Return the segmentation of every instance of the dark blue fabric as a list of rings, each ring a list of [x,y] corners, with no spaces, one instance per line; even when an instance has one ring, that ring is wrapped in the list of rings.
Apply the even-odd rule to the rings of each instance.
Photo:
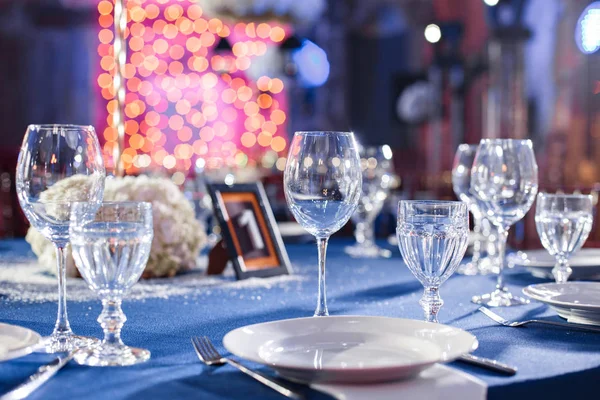
[[[316,298],[317,257],[315,244],[288,244],[287,248],[296,272],[305,280],[275,284],[270,288],[210,288],[197,295],[125,302],[123,308],[128,318],[123,331],[123,340],[130,345],[148,348],[152,353],[152,360],[142,365],[125,368],[89,368],[71,364],[30,398],[35,399],[208,399],[239,398],[276,399],[280,396],[229,367],[208,368],[199,363],[190,344],[191,335],[208,335],[222,351],[221,340],[225,333],[237,327],[260,322],[313,315]],[[469,277],[454,275],[441,287],[441,294],[445,302],[439,321],[470,331],[478,337],[481,346],[474,354],[498,359],[519,367],[519,373],[513,377],[504,377],[458,363],[452,364],[488,382],[490,399],[522,399],[596,398],[600,392],[600,335],[559,328],[531,325],[521,328],[510,328],[497,325],[476,310],[477,306],[470,302],[471,295],[493,290],[494,277]],[[403,263],[396,248],[390,260],[354,260],[345,255],[342,248],[350,242],[332,238],[328,253],[328,301],[330,314],[375,315],[421,319],[422,313],[418,302],[423,289]],[[33,304],[15,303],[0,299],[0,321],[26,326],[44,335],[51,333],[56,311],[55,303]],[[40,364],[50,359],[49,355],[32,355],[0,365],[0,395],[35,371]],[[100,310],[99,302],[69,302],[69,316],[73,330],[78,334],[100,336],[101,332],[96,320]],[[496,310],[506,318],[545,318],[559,320],[555,313],[542,304],[535,302],[529,305]],[[28,246],[22,241],[0,241],[0,261],[27,254]],[[531,283],[542,282],[521,269],[508,271],[507,282],[514,292]],[[311,390],[310,398],[326,398]]]

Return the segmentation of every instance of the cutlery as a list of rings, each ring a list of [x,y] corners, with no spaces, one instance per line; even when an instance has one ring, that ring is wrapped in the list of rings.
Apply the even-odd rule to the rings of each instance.
[[[253,371],[233,360],[222,356],[216,349],[208,337],[204,336],[205,337],[193,337],[191,341],[199,359],[207,365],[222,365],[226,363],[235,367],[246,374],[283,395],[289,398],[296,399],[303,399],[304,397],[293,389],[269,377],[258,372]]]
[[[508,375],[515,375],[517,372],[517,368],[503,363],[496,360],[481,357],[470,354],[465,354],[456,359],[459,361],[484,368],[492,371],[497,372]]]
[[[50,379],[72,359],[78,350],[76,349],[63,356],[58,357],[50,363],[40,367],[37,372],[32,375],[23,383],[14,389],[0,397],[0,400],[20,400],[25,398]]]
[[[535,323],[547,325],[557,326],[567,328],[575,329],[592,332],[600,333],[600,328],[577,324],[535,319],[531,320],[521,321],[509,321],[503,318],[485,307],[480,307],[478,310],[487,316],[494,321],[501,325],[511,327],[517,327],[526,325],[530,323]]]

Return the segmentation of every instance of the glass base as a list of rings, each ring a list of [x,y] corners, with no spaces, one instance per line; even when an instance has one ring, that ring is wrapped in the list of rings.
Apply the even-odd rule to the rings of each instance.
[[[59,353],[68,352],[77,349],[87,348],[98,344],[102,341],[96,338],[75,335],[69,332],[60,334],[55,333],[50,336],[43,338],[38,348],[38,352],[53,353]]]
[[[484,305],[490,307],[506,307],[529,304],[530,300],[522,297],[516,296],[506,290],[502,290],[496,289],[494,292],[487,294],[472,297],[472,302],[476,304]]]
[[[354,258],[389,258],[392,256],[392,252],[390,250],[382,248],[376,245],[361,245],[357,243],[351,246],[346,246],[344,249],[345,253],[349,255]]]
[[[99,345],[77,352],[74,359],[78,364],[92,366],[127,366],[145,362],[149,360],[151,353],[147,349],[133,348],[123,345],[113,345],[99,344]]]

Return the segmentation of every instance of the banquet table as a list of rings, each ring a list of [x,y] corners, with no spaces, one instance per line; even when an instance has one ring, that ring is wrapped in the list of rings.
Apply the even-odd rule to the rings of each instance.
[[[286,244],[295,274],[288,278],[267,278],[259,283],[254,280],[245,284],[238,282],[229,274],[219,278],[216,284],[201,286],[195,292],[158,298],[124,300],[123,309],[128,318],[122,336],[126,344],[150,349],[151,361],[137,366],[120,368],[91,368],[71,363],[29,398],[34,399],[223,399],[279,399],[279,395],[228,366],[208,367],[199,362],[190,343],[193,335],[206,335],[223,351],[221,340],[228,331],[249,324],[282,319],[311,316],[316,302],[317,278],[317,252],[314,243]],[[508,377],[460,363],[449,364],[482,380],[488,385],[488,399],[560,399],[597,398],[600,388],[600,335],[568,329],[531,325],[521,328],[511,328],[498,325],[477,311],[478,306],[469,302],[472,295],[490,291],[495,285],[493,276],[461,276],[456,274],[441,286],[441,295],[445,303],[440,314],[440,322],[469,331],[479,339],[479,347],[474,354],[499,360],[520,368],[516,376]],[[366,315],[422,319],[423,315],[418,303],[423,286],[412,276],[395,248],[391,259],[352,259],[344,254],[343,248],[351,242],[343,238],[331,238],[327,259],[327,281],[329,310],[331,315]],[[51,333],[56,315],[56,303],[47,301],[18,301],[4,293],[10,282],[0,282],[0,322],[22,325],[45,335]],[[45,354],[34,354],[0,364],[0,396],[21,382],[53,356]],[[78,334],[100,337],[101,331],[96,319],[100,312],[100,302],[89,300],[68,302],[71,327]],[[526,319],[535,318],[561,320],[551,309],[541,303],[533,302],[528,305],[495,310],[507,319]],[[0,267],[34,256],[24,240],[2,240],[0,244]],[[517,293],[526,285],[543,281],[532,276],[524,269],[517,267],[507,271],[507,284]],[[330,397],[306,388],[307,398],[317,399]],[[268,368],[245,363],[268,374],[273,374]],[[162,283],[176,285],[178,281],[166,279]]]

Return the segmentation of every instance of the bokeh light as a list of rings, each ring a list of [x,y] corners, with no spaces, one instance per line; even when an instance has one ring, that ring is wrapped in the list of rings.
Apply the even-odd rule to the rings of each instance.
[[[128,14],[127,45],[127,63],[123,70],[127,92],[125,110],[125,140],[122,160],[127,174],[150,168],[165,168],[173,172],[172,180],[176,183],[183,182],[192,165],[202,164],[203,168],[219,168],[223,166],[243,168],[250,164],[283,170],[288,142],[286,131],[287,107],[284,81],[274,76],[262,76],[255,82],[245,74],[255,58],[264,55],[270,46],[278,46],[286,37],[288,28],[272,22],[250,23],[232,23],[204,14],[201,3],[196,0],[126,0]],[[100,0],[98,4],[98,60],[101,69],[97,77],[98,93],[104,100],[100,121],[106,128],[101,129],[104,153],[108,165],[114,165],[111,156],[118,140],[116,130],[109,125],[113,114],[118,111],[113,86],[113,79],[117,66],[112,45],[114,40],[113,25],[114,0]],[[232,46],[232,52],[216,52],[215,47],[221,38],[226,38]]]

